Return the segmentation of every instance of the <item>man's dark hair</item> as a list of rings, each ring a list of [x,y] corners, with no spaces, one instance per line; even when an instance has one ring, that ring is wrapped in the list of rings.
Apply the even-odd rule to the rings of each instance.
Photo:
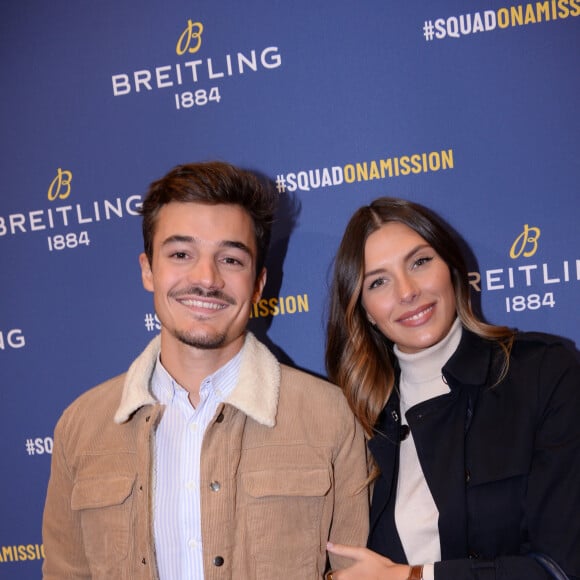
[[[151,264],[153,255],[153,240],[158,213],[163,206],[172,202],[186,203],[191,202],[212,205],[222,204],[237,205],[243,208],[252,219],[257,248],[256,267],[256,277],[263,268],[270,241],[273,218],[276,207],[276,192],[252,172],[219,161],[178,165],[162,178],[151,184],[144,199],[140,213],[143,218],[142,227],[145,253]]]

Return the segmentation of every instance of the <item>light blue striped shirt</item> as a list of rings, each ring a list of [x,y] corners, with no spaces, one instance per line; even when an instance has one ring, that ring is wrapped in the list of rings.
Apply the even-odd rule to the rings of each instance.
[[[203,435],[219,404],[225,400],[233,390],[238,379],[241,361],[241,350],[232,360],[202,382],[200,389],[200,402],[195,409],[188,400],[188,392],[175,382],[158,359],[153,374],[151,384],[153,395],[166,407],[155,434],[153,509],[154,540],[160,580],[200,580],[204,579],[200,505],[200,459]]]

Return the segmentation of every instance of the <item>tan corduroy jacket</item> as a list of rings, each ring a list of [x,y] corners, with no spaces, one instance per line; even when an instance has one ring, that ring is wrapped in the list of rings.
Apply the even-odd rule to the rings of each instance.
[[[205,579],[271,580],[284,577],[298,580],[321,579],[327,566],[326,541],[365,546],[368,529],[368,493],[360,488],[366,477],[366,459],[363,435],[338,388],[312,376],[280,364],[269,351],[249,333],[245,341],[239,381],[226,403],[220,405],[204,436],[202,447],[201,484],[202,527]],[[64,413],[56,426],[51,471],[43,522],[43,535],[46,557],[43,568],[44,580],[88,579],[131,580],[158,578],[152,532],[152,442],[163,411],[148,389],[160,344],[157,336],[126,372],[81,395]],[[331,567],[338,568],[347,563],[331,556]]]

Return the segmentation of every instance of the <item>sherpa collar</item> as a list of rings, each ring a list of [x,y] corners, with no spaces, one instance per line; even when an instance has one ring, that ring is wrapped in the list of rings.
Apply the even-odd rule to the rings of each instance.
[[[237,408],[251,418],[267,427],[275,426],[280,384],[280,364],[274,356],[251,332],[247,332],[242,350],[242,358],[240,372],[237,384],[225,402]],[[160,350],[160,336],[156,336],[131,365],[126,375],[120,404],[114,418],[115,422],[119,424],[126,422],[141,406],[159,403],[150,391],[150,381]]]

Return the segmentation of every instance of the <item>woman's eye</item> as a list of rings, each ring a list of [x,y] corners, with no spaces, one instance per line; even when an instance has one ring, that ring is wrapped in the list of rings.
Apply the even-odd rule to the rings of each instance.
[[[434,258],[431,257],[420,257],[422,258],[418,258],[414,263],[414,266],[421,266],[429,262]]]
[[[384,285],[385,281],[383,278],[380,278],[375,280],[370,284],[369,289],[373,289],[381,286]]]

